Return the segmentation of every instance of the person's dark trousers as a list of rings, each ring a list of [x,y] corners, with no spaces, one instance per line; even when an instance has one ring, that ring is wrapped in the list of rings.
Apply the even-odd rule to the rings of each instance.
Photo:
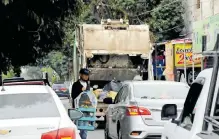
[[[75,109],[75,104],[73,98],[72,101],[72,108]]]
[[[80,133],[81,139],[87,139],[87,131],[85,130],[80,130]]]

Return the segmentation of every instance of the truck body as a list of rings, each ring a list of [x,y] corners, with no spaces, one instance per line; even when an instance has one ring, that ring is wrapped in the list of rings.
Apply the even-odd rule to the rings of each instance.
[[[193,80],[193,61],[194,63],[194,77],[196,78],[198,74],[201,70],[201,58],[197,54],[193,54],[192,41],[193,40],[187,39],[176,39],[178,40],[174,40],[167,42],[161,44],[164,45],[165,49],[165,75],[167,80],[174,81],[181,81],[185,80],[184,76],[185,74],[185,70],[186,68],[186,82],[190,85],[192,84]],[[186,60],[185,62],[184,64],[184,60]],[[185,50],[185,55],[184,53]]]
[[[136,76],[140,76],[144,79],[151,79],[153,75],[152,74],[151,60],[151,46],[149,34],[149,26],[145,24],[146,25],[129,25],[128,21],[118,20],[111,20],[102,20],[101,24],[83,24],[78,26],[76,38],[78,46],[81,50],[83,54],[82,59],[82,67],[87,67],[91,72],[90,76],[90,80],[91,86],[98,85],[101,89],[106,84],[115,79],[122,81],[129,80],[133,80]],[[97,116],[100,121],[104,121],[105,110],[108,106],[104,104],[99,100],[97,111]]]

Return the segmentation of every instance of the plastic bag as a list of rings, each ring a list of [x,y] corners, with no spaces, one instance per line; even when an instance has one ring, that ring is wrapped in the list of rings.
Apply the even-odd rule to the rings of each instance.
[[[76,108],[96,108],[97,106],[97,99],[95,95],[92,91],[88,90],[90,91],[85,91],[80,94],[76,99],[75,104]]]
[[[99,100],[102,100],[106,98],[107,97],[107,93],[109,92],[106,91],[102,91],[99,95]]]
[[[122,86],[122,83],[121,82],[111,81],[111,82],[105,85],[103,89],[105,91],[109,91],[107,92],[111,91],[118,92]]]

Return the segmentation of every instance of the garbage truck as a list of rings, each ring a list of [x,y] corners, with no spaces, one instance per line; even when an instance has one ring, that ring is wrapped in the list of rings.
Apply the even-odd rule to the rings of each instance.
[[[77,26],[76,33],[76,48],[80,51],[81,55],[79,55],[80,67],[87,68],[91,71],[90,78],[90,82],[91,86],[98,86],[98,89],[103,89],[105,85],[115,80],[121,82],[127,80],[132,80],[139,76],[141,80],[148,80],[153,79],[153,74],[152,70],[151,57],[152,47],[151,47],[149,27],[147,24],[139,25],[129,25],[129,21],[121,19],[119,20],[103,19],[100,24],[81,24]],[[102,100],[99,100],[98,103],[96,115],[97,119],[97,125],[104,122],[105,111],[109,105],[103,104]]]

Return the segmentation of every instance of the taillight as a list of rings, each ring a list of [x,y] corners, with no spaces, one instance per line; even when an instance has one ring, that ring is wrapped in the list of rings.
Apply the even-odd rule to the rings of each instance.
[[[76,139],[76,133],[74,129],[72,128],[63,128],[61,129],[57,129],[59,130],[52,131],[45,133],[42,134],[41,139]]]
[[[67,89],[65,88],[60,88],[60,91],[67,91]]]
[[[127,116],[131,116],[144,115],[151,115],[151,113],[147,108],[134,106],[131,106],[127,107],[127,114],[126,112]]]

